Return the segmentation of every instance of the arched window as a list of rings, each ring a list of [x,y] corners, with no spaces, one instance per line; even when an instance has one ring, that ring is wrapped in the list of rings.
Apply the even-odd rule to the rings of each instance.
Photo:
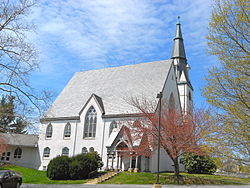
[[[174,93],[171,93],[168,104],[169,104],[169,110],[175,110],[175,100],[173,94]]]
[[[188,96],[189,100],[193,100],[192,99],[191,93],[190,90]]]
[[[87,137],[92,137],[94,138],[96,134],[96,129],[97,115],[96,111],[93,106],[91,106],[88,111],[85,117],[84,131],[84,135],[82,136]]]
[[[89,150],[89,152],[94,152],[94,148],[92,147],[90,147]]]
[[[64,138],[69,138],[71,135],[71,127],[70,123],[68,123],[65,125],[64,132]]]
[[[14,154],[14,158],[21,158],[22,153],[22,149],[18,147],[18,148],[15,149]]]
[[[62,156],[69,156],[69,149],[66,147],[65,146],[62,150]]]
[[[88,153],[88,151],[86,147],[83,147],[82,150],[82,154],[84,154]]]
[[[44,148],[43,155],[43,157],[49,157],[50,155],[50,149],[51,148],[48,147]]]
[[[117,128],[117,124],[116,121],[112,121],[109,128],[109,135],[112,133],[113,129]]]
[[[53,129],[51,124],[49,124],[46,129],[46,138],[51,138],[52,136]]]

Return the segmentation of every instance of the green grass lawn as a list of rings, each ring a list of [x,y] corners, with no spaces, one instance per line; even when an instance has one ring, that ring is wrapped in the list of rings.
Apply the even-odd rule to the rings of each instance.
[[[13,170],[22,174],[23,179],[23,183],[36,184],[82,184],[88,181],[86,180],[51,180],[47,178],[46,173],[45,171],[40,171],[28,168],[20,167],[21,166],[16,166],[12,165],[14,166],[6,166],[0,167],[0,170]]]
[[[210,175],[196,174],[192,174],[182,173],[183,179],[182,184],[190,185],[192,184],[217,185],[233,185],[246,184],[250,184],[250,179],[244,178],[228,177],[224,176]],[[138,173],[123,172],[105,182],[102,183],[105,184],[154,184],[156,181],[156,174],[152,173],[146,173],[142,172]],[[173,173],[161,173],[160,176],[160,180],[161,184],[176,184],[175,179],[173,176]]]

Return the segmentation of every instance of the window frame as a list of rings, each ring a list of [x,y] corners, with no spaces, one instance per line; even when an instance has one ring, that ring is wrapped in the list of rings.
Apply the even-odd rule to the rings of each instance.
[[[48,147],[45,147],[43,151],[43,158],[49,158],[50,156],[50,150],[52,150]],[[47,149],[47,150],[46,151],[46,149]],[[45,152],[46,152],[46,153],[45,154]]]
[[[87,147],[83,147],[82,150],[82,154],[87,154],[88,152],[88,151]],[[84,151],[85,149],[85,153]]]
[[[69,157],[69,148],[68,147],[64,147],[63,149],[62,147],[62,151],[61,156],[65,156]],[[67,151],[66,155],[65,152],[65,151]]]
[[[53,131],[53,127],[51,123],[49,123],[46,128],[46,133],[45,138],[48,139],[52,139]]]
[[[86,139],[95,139],[96,135],[97,118],[97,113],[94,107],[92,105],[88,110],[85,116],[84,127],[83,134],[83,138]]]
[[[70,139],[71,137],[71,125],[68,121],[64,128],[63,138],[66,139]]]
[[[89,150],[89,152],[95,152],[94,147],[90,147]]]
[[[118,128],[117,122],[114,120],[110,123],[109,130],[109,136],[110,136],[114,129]]]
[[[21,159],[22,155],[22,149],[19,147],[17,147],[14,152],[14,158],[17,159]]]

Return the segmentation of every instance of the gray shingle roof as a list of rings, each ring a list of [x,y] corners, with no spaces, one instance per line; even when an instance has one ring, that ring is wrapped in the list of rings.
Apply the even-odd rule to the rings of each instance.
[[[34,135],[20,134],[4,133],[0,133],[0,138],[4,138],[6,140],[7,144],[14,146],[22,146],[33,147],[37,147],[38,137],[38,135]]]
[[[54,102],[44,117],[50,118],[51,117],[63,117],[78,116],[82,108],[88,100],[91,95],[95,94],[101,98],[104,106],[105,114],[116,114],[135,113],[135,110],[125,101],[132,97],[145,97],[149,99],[155,98],[157,93],[161,91],[162,89],[171,65],[172,60],[163,60],[165,61],[160,61],[130,65],[96,70],[92,70],[83,72],[77,72],[72,78]]]

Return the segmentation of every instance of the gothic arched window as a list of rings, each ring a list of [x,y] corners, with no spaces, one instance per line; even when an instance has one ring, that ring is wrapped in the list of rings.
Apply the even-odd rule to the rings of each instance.
[[[22,153],[22,149],[18,147],[18,148],[15,149],[14,154],[14,158],[21,158]]]
[[[168,104],[169,104],[169,110],[173,110],[171,111],[175,110],[175,100],[173,94],[174,93],[171,93]]]
[[[50,149],[51,148],[48,147],[44,148],[43,155],[43,157],[49,157],[50,155]]]
[[[90,147],[89,150],[89,152],[94,152],[94,148],[92,147]]]
[[[91,106],[88,111],[85,117],[84,132],[84,136],[83,134],[84,139],[86,137],[90,137],[94,138],[96,135],[96,129],[97,115],[96,111],[93,106]]]
[[[65,125],[64,132],[64,138],[69,138],[71,135],[71,127],[70,123],[68,123]]]
[[[62,156],[69,156],[69,149],[66,147],[65,146],[62,150]]]
[[[52,136],[53,128],[51,124],[49,124],[46,129],[46,138],[51,138]]]
[[[109,128],[109,135],[112,133],[113,129],[117,128],[117,124],[116,121],[112,121]]]
[[[193,100],[192,99],[191,93],[190,90],[188,96],[189,100]]]
[[[83,147],[82,150],[82,154],[84,154],[88,153],[88,151],[86,147]]]

